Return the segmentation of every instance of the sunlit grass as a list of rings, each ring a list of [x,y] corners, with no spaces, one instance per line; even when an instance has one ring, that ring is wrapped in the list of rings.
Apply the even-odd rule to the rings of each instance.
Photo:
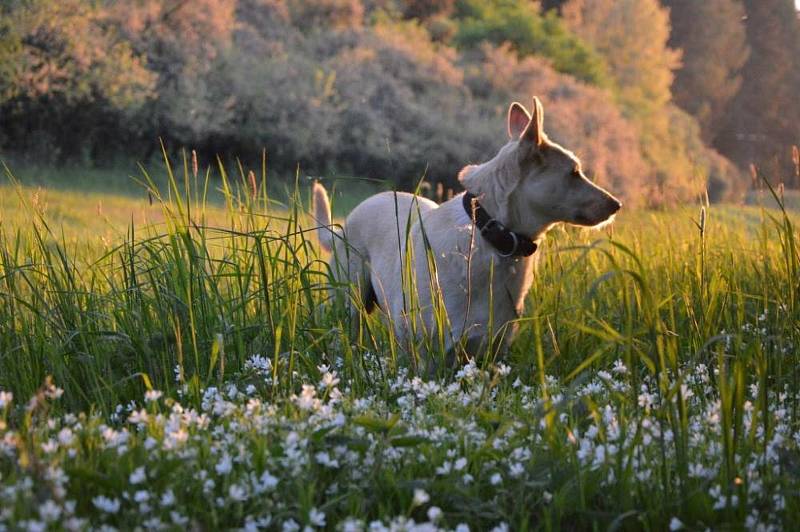
[[[167,171],[166,187],[143,188],[140,198],[5,185],[0,196],[0,480],[0,528],[48,521],[54,514],[98,526],[235,527],[292,528],[292,524],[334,528],[349,519],[353,526],[427,523],[429,527],[486,529],[505,522],[513,528],[630,528],[791,526],[798,516],[797,483],[800,389],[796,361],[799,265],[794,217],[778,210],[733,206],[688,207],[670,212],[624,212],[603,232],[558,228],[546,238],[518,338],[505,358],[479,360],[431,375],[403,353],[390,331],[375,317],[353,320],[342,304],[329,298],[329,274],[305,212],[307,189],[297,185],[276,203],[263,185],[264,175],[216,170],[221,180],[194,173],[189,162]],[[430,356],[445,359],[432,343]],[[207,200],[216,188],[220,201]]]

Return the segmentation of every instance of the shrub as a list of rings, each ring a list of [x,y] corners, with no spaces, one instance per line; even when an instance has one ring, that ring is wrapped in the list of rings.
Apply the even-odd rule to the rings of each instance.
[[[430,18],[436,15],[449,14],[453,9],[456,0],[403,0],[401,3],[404,16],[410,18],[425,19]]]
[[[651,205],[674,204],[699,197],[706,189],[709,177],[713,175],[717,192],[720,182],[731,182],[738,179],[730,166],[720,162],[718,154],[710,152],[702,141],[700,129],[696,120],[672,104],[670,88],[673,78],[672,72],[679,65],[680,53],[667,47],[670,32],[669,12],[655,0],[568,0],[562,10],[566,22],[572,30],[586,38],[605,57],[611,73],[615,80],[614,88],[616,98],[627,116],[632,118],[637,126],[642,154],[654,172],[653,186],[649,190],[648,198]]]
[[[488,154],[493,134],[483,126],[468,93],[462,86],[463,72],[455,63],[457,56],[453,49],[432,44],[424,28],[415,23],[385,23],[359,32],[320,32],[305,50],[294,48],[264,59],[262,55],[239,55],[232,58],[229,69],[232,90],[238,97],[237,109],[242,111],[236,119],[240,144],[251,150],[258,145],[267,145],[272,160],[282,165],[293,165],[299,162],[305,173],[327,173],[344,172],[388,180],[404,188],[411,188],[423,174],[435,180],[450,180],[453,184],[460,166]]]
[[[104,138],[105,125],[127,118],[152,95],[154,77],[144,67],[143,60],[106,20],[105,13],[93,3],[85,0],[66,0],[59,2],[34,0],[26,2],[14,2],[0,13],[0,113],[3,117],[3,128],[16,149],[45,160],[60,159],[81,154],[94,138]],[[95,121],[93,116],[102,116],[107,120]]]
[[[305,31],[316,30],[357,28],[362,25],[364,14],[364,8],[360,0],[289,0],[288,4],[292,22],[297,27]]]
[[[509,42],[520,55],[541,55],[551,60],[554,67],[558,71],[570,74],[584,81],[599,85],[606,85],[608,81],[606,69],[603,59],[563,25],[554,11],[541,15],[536,4],[520,0],[459,0],[456,4],[455,17],[459,24],[456,41],[460,47],[474,47],[485,41],[498,45]]]

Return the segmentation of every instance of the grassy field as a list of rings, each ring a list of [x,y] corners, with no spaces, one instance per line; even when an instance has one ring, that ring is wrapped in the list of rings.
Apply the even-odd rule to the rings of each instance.
[[[0,192],[0,530],[169,529],[516,530],[537,529],[791,529],[800,517],[800,383],[797,366],[800,264],[793,217],[775,209],[733,206],[690,207],[670,212],[625,212],[603,233],[557,228],[546,239],[518,338],[505,359],[482,358],[433,376],[416,374],[385,327],[374,317],[354,323],[342,307],[327,300],[327,271],[309,230],[306,187],[277,196],[240,174],[210,183],[187,168],[160,171],[161,190],[120,195],[7,183]]]

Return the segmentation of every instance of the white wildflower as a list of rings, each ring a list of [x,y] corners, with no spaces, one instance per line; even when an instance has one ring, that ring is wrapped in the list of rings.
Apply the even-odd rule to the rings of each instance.
[[[158,390],[147,390],[144,397],[146,403],[147,402],[154,402],[161,398],[163,396],[163,392]]]
[[[82,518],[70,517],[64,521],[64,528],[71,532],[75,532],[82,531],[88,529],[87,524],[87,520]]]
[[[106,513],[114,514],[118,512],[120,507],[120,502],[118,498],[111,499],[101,495],[93,498],[92,501],[95,507],[102,511]]]
[[[39,521],[31,520],[24,520],[19,522],[19,528],[28,532],[46,532],[48,527],[47,523]]]
[[[252,371],[265,378],[265,380],[270,381],[272,376],[272,361],[268,358],[255,354],[248,359],[245,363],[244,369],[247,371]]]
[[[684,524],[676,517],[672,517],[672,518],[669,525],[669,530],[673,532],[681,529],[684,528]]]
[[[427,503],[430,499],[429,494],[425,490],[419,489],[415,489],[413,496],[413,503],[412,501],[413,506],[421,506]]]
[[[362,532],[364,529],[364,523],[356,518],[348,517],[344,522],[340,524],[342,532]]]
[[[132,424],[146,424],[149,418],[148,413],[144,408],[140,410],[135,410],[130,414],[128,418],[128,422]]]
[[[449,461],[445,461],[442,465],[436,468],[436,474],[439,475],[445,475],[449,474],[452,470],[452,463]]]
[[[301,410],[315,410],[319,408],[321,402],[316,397],[316,390],[313,385],[303,384],[300,396],[294,396],[295,403]]]
[[[338,460],[331,458],[329,453],[325,451],[320,451],[315,456],[316,460],[319,464],[329,468],[338,468],[339,464]]]
[[[232,460],[230,456],[226,453],[224,453],[220,461],[215,465],[215,469],[218,474],[222,475],[226,475],[231,472],[232,468]]]
[[[141,483],[146,480],[146,476],[145,467],[143,466],[136,469],[131,473],[129,477],[129,481],[132,485],[136,485]]]
[[[260,478],[260,485],[263,490],[270,490],[276,487],[278,483],[278,479],[267,471],[265,471]]]
[[[164,527],[164,523],[157,517],[152,517],[142,522],[142,525],[145,530],[162,530]]]
[[[247,497],[247,493],[244,487],[243,487],[238,484],[233,484],[229,487],[229,491],[228,493],[231,499],[235,501],[244,501]]]
[[[6,406],[10,405],[13,401],[13,393],[5,391],[0,391],[0,409],[4,409]]]
[[[427,511],[427,515],[430,522],[437,522],[442,517],[443,513],[439,507],[435,506],[431,506]]]
[[[58,440],[61,445],[67,446],[71,445],[74,440],[74,435],[71,429],[66,426],[59,431],[58,436]]]
[[[511,370],[511,367],[503,363],[499,363],[496,367],[496,371],[499,376],[504,377],[510,374]]]
[[[315,526],[320,527],[324,527],[326,524],[326,518],[325,513],[321,511],[314,507],[309,511],[308,518],[310,523]]]
[[[327,371],[323,374],[321,382],[319,383],[319,387],[324,390],[332,388],[336,386],[340,381],[335,371],[334,372]]]
[[[300,530],[300,526],[297,522],[290,518],[289,520],[283,522],[282,527],[282,532],[297,532]]]
[[[173,524],[180,527],[188,524],[189,518],[180,513],[176,511],[170,511],[170,518]]]
[[[49,499],[39,506],[39,515],[44,521],[48,523],[56,521],[61,515],[62,509],[53,501]]]
[[[52,439],[50,439],[40,445],[44,453],[49,454],[55,453],[58,449],[58,442]]]
[[[170,507],[174,505],[176,501],[175,495],[172,489],[169,489],[163,493],[161,498],[160,503],[162,507]]]

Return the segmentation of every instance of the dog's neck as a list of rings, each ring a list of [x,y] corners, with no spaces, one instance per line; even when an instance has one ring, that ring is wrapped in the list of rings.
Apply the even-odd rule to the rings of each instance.
[[[500,222],[492,217],[480,204],[475,196],[467,191],[461,195],[463,209],[477,229],[482,237],[490,243],[502,257],[527,257],[535,253],[538,243],[521,234],[516,233],[508,229]]]
[[[525,236],[534,241],[538,241],[555,223],[548,217],[529,211],[521,212],[524,207],[512,197],[519,180],[511,180],[506,177],[518,169],[506,166],[519,164],[513,157],[504,156],[502,149],[497,157],[485,163],[465,168],[459,178],[466,190],[477,197],[483,207],[490,216],[500,222],[511,231]],[[462,202],[460,196],[457,201]]]

